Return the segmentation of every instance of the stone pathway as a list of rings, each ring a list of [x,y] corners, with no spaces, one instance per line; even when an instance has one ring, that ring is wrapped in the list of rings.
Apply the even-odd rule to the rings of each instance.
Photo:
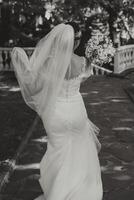
[[[93,80],[85,84],[89,85],[87,92],[84,88],[87,88],[83,85],[83,89],[85,93],[85,102],[89,117],[94,122],[99,126],[101,130],[100,135],[100,140],[102,144],[102,150],[100,154],[100,159],[102,172],[102,176],[104,187],[104,200],[134,200],[134,105],[126,93],[124,89],[131,85],[134,77],[132,74],[128,79],[124,79],[110,78],[101,78],[101,77],[97,79],[93,78]]]
[[[101,130],[99,137],[99,139],[102,144],[102,148],[101,152],[99,156],[101,165],[103,185],[104,189],[104,196],[103,200],[134,200],[134,105],[128,96],[124,89],[130,86],[134,79],[134,75],[132,74],[126,79],[122,79],[106,77],[92,77],[82,85],[81,90],[85,103],[89,117]],[[45,132],[42,125],[40,120],[39,123],[35,129],[32,136],[29,141],[19,158],[13,174],[10,179],[9,182],[3,190],[0,195],[0,200],[32,200],[42,193],[40,186],[38,182],[39,176],[39,163],[42,157],[46,150],[47,140]]]

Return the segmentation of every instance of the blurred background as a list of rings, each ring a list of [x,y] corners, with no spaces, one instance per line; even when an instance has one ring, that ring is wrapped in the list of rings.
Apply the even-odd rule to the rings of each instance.
[[[85,41],[89,39],[92,35],[100,33],[104,34],[109,35],[115,45],[124,45],[134,43],[134,0],[70,0],[0,0],[0,47],[11,47],[17,45],[26,47],[30,47],[35,46],[36,42],[43,36],[49,32],[51,28],[57,24],[68,21],[74,21],[80,24],[82,31],[83,29],[84,37],[83,35]]]
[[[75,53],[79,55],[88,57],[94,50],[96,53],[96,66],[92,68],[94,76],[90,77],[82,86],[80,90],[85,103],[89,118],[100,128],[101,132],[99,138],[102,145],[100,156],[101,169],[104,186],[104,200],[134,200],[134,100],[134,0],[0,0],[0,153],[0,200],[31,200],[38,196],[42,192],[38,182],[39,176],[39,163],[46,150],[47,144],[47,137],[42,122],[36,115],[25,103],[22,97],[21,92],[12,67],[10,54],[14,46],[23,47],[28,56],[32,53],[37,42],[43,37],[56,25],[63,22],[73,21],[79,24],[82,32],[81,42]]]

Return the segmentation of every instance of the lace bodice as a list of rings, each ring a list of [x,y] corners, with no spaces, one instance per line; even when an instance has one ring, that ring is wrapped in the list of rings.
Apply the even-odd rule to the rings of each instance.
[[[79,94],[80,86],[81,82],[88,78],[88,77],[92,75],[92,70],[90,66],[88,69],[85,68],[86,66],[85,58],[83,57],[79,57],[75,55],[74,58],[76,59],[72,61],[72,64],[75,65],[80,65],[79,70],[80,68],[80,74],[77,76],[73,78],[72,78],[69,80],[64,79],[61,89],[59,93],[58,98],[61,98],[68,99]],[[77,61],[77,63],[74,62]]]
[[[79,75],[79,77],[71,79],[72,80],[64,80],[63,83],[62,87],[58,96],[60,98],[68,98],[74,96],[78,94],[80,89],[80,84],[82,79]]]

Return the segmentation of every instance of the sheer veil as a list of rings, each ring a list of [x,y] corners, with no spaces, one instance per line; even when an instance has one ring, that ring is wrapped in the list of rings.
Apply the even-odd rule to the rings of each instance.
[[[43,38],[39,42],[36,47],[32,55],[29,60],[25,52],[22,48],[14,47],[11,54],[12,61],[13,67],[14,65],[14,70],[20,86],[22,95],[27,105],[37,112],[41,116],[45,116],[46,122],[51,117],[52,113],[56,100],[56,98],[60,89],[66,73],[70,65],[72,55],[73,51],[74,41],[74,32],[73,28],[69,25],[59,24],[49,33]]]

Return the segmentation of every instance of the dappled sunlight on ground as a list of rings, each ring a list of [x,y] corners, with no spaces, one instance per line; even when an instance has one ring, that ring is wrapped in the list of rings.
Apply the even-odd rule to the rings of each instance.
[[[16,92],[20,91],[20,88],[18,87],[13,87],[8,90],[11,92]]]
[[[117,128],[112,128],[112,130],[117,131],[125,131],[123,130],[128,131],[134,131],[134,129],[129,127],[115,127]]]
[[[88,96],[88,93],[82,93],[80,94],[84,97]]]
[[[21,170],[34,169],[39,169],[39,163],[31,163],[33,164],[23,165],[15,165],[15,170]]]
[[[98,91],[92,91],[88,93],[92,94],[98,94],[100,92]]]
[[[128,99],[123,96],[104,96],[105,99]]]
[[[5,90],[10,88],[8,85],[2,84],[0,87],[1,90]]]
[[[128,175],[122,175],[118,176],[115,176],[111,178],[121,181],[127,181],[132,179],[134,177],[132,177]]]
[[[109,101],[116,103],[124,102],[129,101],[127,99],[123,100],[117,99],[113,99]]]
[[[20,87],[16,86],[9,85],[3,84],[0,85],[0,90],[7,92],[9,91],[10,92],[16,92],[20,91]]]
[[[118,171],[122,171],[123,170],[123,166],[115,166],[113,169],[113,170]]]
[[[125,171],[123,168],[123,166],[114,166],[110,164],[109,165],[103,166],[101,166],[101,170],[103,173],[107,173],[107,174],[111,173],[115,173],[121,171]]]
[[[100,101],[98,102],[93,102],[89,103],[90,105],[95,106],[101,105],[104,104],[108,104],[108,102],[101,101],[103,102]]]
[[[113,157],[115,156],[109,156],[109,159],[107,156],[107,160],[105,156],[106,161],[105,159],[106,162],[105,165],[101,165],[101,169],[103,173],[116,173],[117,172],[118,174],[119,171],[122,172],[126,171],[127,168],[126,167],[124,163],[125,162],[120,161],[122,160],[117,160]]]
[[[47,136],[42,136],[42,137],[35,139],[33,139],[30,141],[42,143],[47,143],[48,139],[47,140]]]
[[[106,105],[110,106],[110,103],[119,103],[128,102],[129,101],[128,98],[117,96],[110,96],[104,97],[106,96],[101,97],[101,99],[98,99],[98,95],[97,97],[96,95],[98,102],[90,102],[89,104],[94,106],[98,106],[104,104],[108,104]],[[96,94],[97,96],[98,92],[96,91],[91,91],[93,92],[85,93],[84,94],[82,93],[83,98],[84,97],[87,97],[89,94],[89,98],[90,98],[90,94]]]
[[[134,122],[134,119],[130,118],[123,118],[125,119],[120,119],[120,121],[125,122]]]

